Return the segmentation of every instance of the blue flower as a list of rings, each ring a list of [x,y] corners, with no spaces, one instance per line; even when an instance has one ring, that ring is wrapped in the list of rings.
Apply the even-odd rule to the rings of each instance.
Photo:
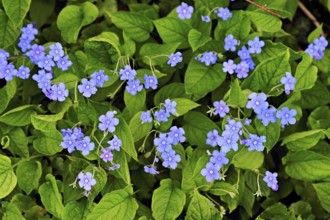
[[[106,83],[109,79],[109,77],[108,76],[104,74],[104,70],[100,70],[95,72],[91,75],[91,78],[95,80],[97,88],[98,87],[102,87],[105,81]]]
[[[170,133],[169,131],[168,136],[172,138],[173,142],[172,144],[175,145],[179,143],[183,143],[186,139],[184,135],[185,135],[185,133],[184,129],[179,127],[179,128],[176,126],[172,126],[170,129]]]
[[[140,84],[140,80],[139,79],[135,79],[133,80],[129,80],[127,83],[126,89],[131,95],[135,95],[143,89],[143,85]]]
[[[56,100],[61,102],[65,101],[65,100],[69,93],[67,88],[66,90],[66,87],[64,83],[60,83],[57,85],[52,85],[50,91],[51,94],[50,97],[52,100],[56,101]]]
[[[22,33],[21,37],[24,39],[31,41],[33,41],[35,39],[35,35],[39,34],[38,33],[38,30],[34,28],[35,27],[31,24],[29,24],[25,27],[22,27],[21,29]]]
[[[114,165],[108,168],[108,169],[112,171],[120,168],[120,164],[114,164]]]
[[[83,172],[80,172],[77,178],[78,180],[79,178],[79,186],[85,190],[87,191],[91,191],[91,187],[95,185],[96,184],[96,180],[93,177],[92,173],[88,172],[87,171],[85,175]]]
[[[217,115],[218,115],[222,118],[226,116],[226,115],[229,111],[229,108],[226,103],[222,100],[218,101],[215,101],[213,104],[215,108],[214,114]]]
[[[154,116],[155,116],[157,121],[160,122],[167,122],[169,117],[170,117],[170,113],[168,112],[164,109],[160,109],[159,111],[155,111]]]
[[[218,165],[210,162],[206,164],[206,167],[201,170],[201,175],[205,176],[207,182],[212,182],[214,180],[218,180],[220,179],[220,175],[219,172],[221,167]]]
[[[148,111],[142,112],[140,118],[140,119],[142,122],[143,123],[151,123],[153,119],[152,120],[151,113],[148,109]]]
[[[247,46],[243,46],[241,49],[241,50],[238,51],[238,55],[241,59],[242,60],[248,59],[252,56],[250,56],[250,51],[245,47]]]
[[[112,140],[111,140],[107,142],[109,145],[109,149],[112,150],[120,151],[120,147],[122,146],[122,141],[115,135],[114,135]]]
[[[202,21],[207,23],[211,21],[211,20],[210,16],[201,16],[201,19]]]
[[[30,74],[30,70],[29,68],[22,65],[23,66],[20,66],[17,73],[17,77],[22,78],[20,79],[25,79],[29,78]]]
[[[66,133],[67,134],[63,134],[63,140],[60,145],[62,148],[67,149],[69,153],[72,153],[74,151],[77,144],[77,137],[74,135]]]
[[[247,117],[244,121],[244,125],[250,125],[252,121],[252,120],[248,118]]]
[[[166,99],[164,103],[164,105],[166,112],[170,113],[174,115],[176,114],[176,107],[177,103],[174,101],[169,100],[171,99]]]
[[[237,142],[239,139],[239,135],[236,133],[226,130],[222,133],[222,134],[219,139],[219,146],[221,146],[221,150],[226,153],[227,152],[231,150],[229,149],[234,149],[232,150],[236,151],[238,150],[238,146]]]
[[[323,51],[325,50],[328,44],[328,42],[325,38],[324,36],[320,36],[319,38],[315,39],[313,43],[314,43],[314,47],[316,50]]]
[[[182,1],[181,5],[176,8],[176,12],[178,13],[178,17],[182,20],[186,19],[190,19],[192,16],[193,11],[194,13],[194,8],[183,2]]]
[[[250,99],[247,103],[246,108],[249,109],[253,109],[256,114],[260,114],[262,110],[263,110],[267,109],[269,104],[268,104],[267,100],[266,102],[267,97],[265,93],[262,93],[258,94],[254,92],[250,94],[249,94],[248,98]]]
[[[292,76],[290,72],[286,72],[286,76],[281,78],[280,81],[284,86],[285,93],[288,95],[289,93],[290,95],[290,91],[293,91],[295,86],[296,81],[295,77]]]
[[[53,60],[52,61],[52,57],[51,55],[47,55],[47,56],[42,57],[38,62],[37,64],[39,68],[46,69],[44,70],[51,71],[52,67],[56,65],[55,64]]]
[[[233,119],[227,118],[227,124],[225,126],[225,131],[228,131],[233,133],[240,134],[241,132],[241,128],[243,127],[242,123],[238,121],[238,122]]]
[[[8,64],[3,67],[0,67],[0,79],[5,79],[6,81],[10,81],[14,78],[12,77],[17,75],[17,70],[16,70],[14,65],[11,63]]]
[[[216,53],[212,52],[204,52],[199,59],[199,61],[203,63],[207,66],[210,66],[210,64],[214,64],[216,63],[218,58]]]
[[[101,159],[105,162],[113,162],[113,154],[109,148],[102,148],[101,151],[102,152],[100,156]]]
[[[43,91],[50,90],[51,86],[51,80],[53,77],[52,73],[46,72],[44,71],[46,70],[40,70],[39,69],[38,74],[33,75],[32,78],[34,80],[38,83],[38,88],[42,89]]]
[[[144,171],[147,173],[155,175],[155,174],[159,174],[159,171],[157,171],[155,166],[151,165],[147,166],[144,166]]]
[[[78,85],[78,89],[81,94],[85,97],[91,97],[91,95],[95,94],[97,92],[96,83],[94,79],[89,80],[85,78],[84,78],[81,80],[82,84]]]
[[[57,61],[64,56],[64,53],[62,45],[59,43],[57,42],[53,44],[48,48],[50,48],[49,55],[52,56],[54,61]]]
[[[255,66],[255,64],[252,58],[248,58],[243,60],[241,60],[247,63],[250,70],[254,70]]]
[[[272,173],[268,171],[266,171],[266,174],[264,178],[263,177],[263,181],[267,183],[267,186],[271,188],[275,191],[279,190],[278,189],[278,183],[277,178],[278,174],[276,172]]]
[[[246,61],[242,61],[238,64],[236,64],[235,73],[237,74],[237,78],[246,78],[248,75],[249,69],[249,65]]]
[[[31,50],[29,50],[26,54],[34,64],[39,64],[37,63],[45,57],[45,50],[44,46],[36,44],[33,44],[31,48]]]
[[[10,54],[6,51],[2,49],[0,49],[0,69],[2,65],[3,66],[6,66],[8,63],[7,59],[9,58]]]
[[[265,45],[264,41],[261,40],[260,41],[258,36],[256,36],[253,40],[249,40],[248,42],[249,48],[250,53],[252,54],[257,53],[255,54],[260,54],[262,50],[260,49]]]
[[[282,127],[283,127],[290,124],[292,125],[296,123],[296,121],[295,117],[297,113],[298,112],[294,109],[291,109],[291,110],[287,107],[283,107],[282,109],[277,111],[276,116],[277,118],[281,120],[281,123]]]
[[[123,68],[125,69],[120,69],[119,73],[120,75],[120,80],[134,80],[135,77],[137,73],[136,70],[133,69],[129,66],[131,65],[127,65]]]
[[[21,50],[22,52],[26,52],[27,50],[31,48],[31,41],[27,39],[20,37],[19,39],[18,46]]]
[[[144,85],[145,89],[147,89],[152,88],[153,90],[157,89],[158,81],[157,77],[153,76],[150,76],[146,74],[144,76]]]
[[[75,127],[72,134],[78,139],[84,138],[85,137],[84,133],[83,133],[81,128],[80,127],[76,127],[76,129]]]
[[[273,107],[269,107],[271,108],[261,110],[261,112],[257,115],[258,119],[262,120],[262,122],[264,126],[268,126],[268,125],[271,121],[272,123],[276,122],[276,119],[275,114],[277,110]]]
[[[216,164],[221,167],[226,164],[228,164],[229,160],[230,159],[226,158],[226,153],[222,151],[214,150],[212,153],[212,155],[210,159],[210,163],[211,162],[214,164]]]
[[[169,65],[172,67],[176,66],[178,63],[182,62],[182,53],[180,52],[175,52],[177,53],[173,53],[169,55],[169,59],[167,63]]]
[[[264,136],[260,136],[260,137],[255,134],[249,134],[249,139],[246,139],[244,142],[245,145],[248,146],[249,146],[248,151],[256,150],[257,151],[263,151],[265,147],[263,144],[265,141],[266,143],[266,137]]]
[[[228,74],[233,74],[236,68],[236,65],[233,60],[229,59],[228,61],[223,63],[223,72],[230,73]]]
[[[226,37],[225,37],[224,41],[225,43],[224,47],[226,51],[235,51],[236,49],[237,44],[238,46],[238,40],[235,39],[232,34],[230,34]]]
[[[83,139],[78,142],[77,147],[76,145],[77,150],[81,151],[84,156],[87,156],[90,152],[90,151],[94,150],[94,148],[95,146],[93,142],[91,142],[90,137],[86,136]]]
[[[112,111],[109,111],[105,114],[107,115],[101,115],[99,118],[100,123],[99,124],[98,126],[99,130],[103,131],[108,130],[109,132],[113,132],[115,131],[115,127],[119,124],[119,119],[113,116],[116,114]]]
[[[57,67],[63,71],[64,71],[68,70],[68,66],[69,68],[72,64],[73,63],[69,60],[68,59],[68,55],[62,57],[57,61],[56,65],[57,63]]]
[[[218,131],[215,129],[210,131],[207,134],[206,144],[207,144],[213,147],[217,146],[220,141],[220,137]]]
[[[171,137],[164,133],[160,133],[158,138],[155,138],[154,140],[154,144],[157,148],[157,151],[161,153],[170,151],[172,148],[173,141],[172,137]]]
[[[163,160],[163,161],[162,165],[167,168],[174,169],[176,169],[177,165],[177,163],[181,161],[181,158],[179,154],[175,154],[177,153],[173,150],[171,150],[167,152],[162,152],[161,156]]]
[[[224,8],[220,7],[219,9],[214,11],[217,15],[217,16],[223,20],[225,20],[225,21],[232,17],[232,14],[228,8]]]

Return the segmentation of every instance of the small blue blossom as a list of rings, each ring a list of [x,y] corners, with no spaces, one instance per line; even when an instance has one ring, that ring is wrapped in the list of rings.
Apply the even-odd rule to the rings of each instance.
[[[243,46],[239,51],[238,49],[238,56],[242,59],[240,60],[244,60],[247,59],[251,57],[250,55],[250,51],[245,47],[247,46]]]
[[[262,120],[262,122],[264,126],[268,126],[268,125],[270,122],[275,123],[276,121],[276,119],[275,114],[277,110],[273,107],[269,107],[271,108],[261,110],[261,112],[257,115],[258,119]]]
[[[217,115],[218,115],[222,118],[224,118],[227,114],[229,112],[229,108],[226,103],[222,100],[218,101],[215,101],[213,104],[215,108],[214,114]]]
[[[88,98],[89,97],[97,92],[96,83],[94,79],[89,80],[85,78],[84,78],[81,80],[82,84],[78,85],[78,89],[79,91],[83,96]]]
[[[229,160],[230,159],[226,158],[226,153],[222,151],[214,150],[212,153],[212,155],[210,159],[210,163],[211,162],[214,164],[216,164],[221,167],[224,165],[228,164]]]
[[[260,114],[262,110],[263,110],[267,109],[269,105],[267,101],[266,102],[267,97],[265,93],[262,93],[258,94],[254,92],[250,94],[249,94],[248,98],[250,99],[247,103],[246,108],[249,109],[253,109],[256,114]]]
[[[224,8],[220,7],[219,9],[214,11],[217,15],[220,18],[225,21],[232,17],[232,14],[228,8]]]
[[[241,61],[240,63],[236,65],[235,72],[237,74],[237,78],[242,79],[242,78],[246,78],[248,76],[249,68],[249,64],[245,61]]]
[[[170,117],[170,113],[168,112],[164,109],[160,109],[159,111],[155,111],[154,116],[155,116],[157,121],[160,122],[167,122],[169,117]]]
[[[249,40],[248,42],[249,48],[250,53],[253,54],[260,54],[262,50],[261,48],[265,45],[264,41],[260,40],[258,36],[256,36],[253,40]]]
[[[226,153],[232,149],[235,151],[239,150],[238,149],[238,145],[237,142],[239,139],[239,135],[236,133],[226,130],[222,133],[222,134],[219,139],[219,146],[221,146],[221,150]]]
[[[111,111],[108,111],[105,115],[101,115],[99,118],[100,123],[99,124],[98,126],[99,130],[103,131],[107,130],[112,133],[113,132],[115,131],[115,127],[119,124],[119,119],[115,117],[115,112]]]
[[[107,142],[109,145],[109,149],[112,150],[120,151],[120,147],[122,146],[122,142],[115,134],[112,139],[113,140],[111,140]]]
[[[250,70],[254,70],[255,66],[255,64],[252,58],[248,58],[243,60],[241,60],[247,63],[249,67]]]
[[[0,67],[0,79],[5,79],[6,81],[10,81],[14,78],[13,77],[17,75],[17,70],[16,70],[14,65],[11,63],[8,64],[3,67]]]
[[[167,152],[167,151],[161,153],[161,158],[162,156],[163,161],[162,165],[167,168],[174,169],[176,169],[177,165],[181,160],[181,158],[179,154],[175,154],[177,153],[173,150],[171,150]]]
[[[238,46],[238,40],[236,40],[232,34],[229,34],[229,35],[225,37],[224,41],[225,43],[224,47],[226,51],[235,51],[236,49],[237,44]]]
[[[173,53],[169,55],[169,59],[167,63],[169,65],[172,67],[176,66],[178,63],[182,62],[182,53],[180,52],[175,52],[177,53]]]
[[[63,140],[60,145],[62,148],[67,149],[69,153],[72,153],[74,151],[77,144],[77,137],[74,135],[66,133],[67,134],[63,134]]]
[[[220,137],[218,132],[215,128],[214,130],[209,131],[207,134],[206,144],[210,145],[210,146],[214,147],[218,145],[220,141]]]
[[[144,170],[146,173],[153,174],[154,175],[159,174],[159,171],[157,171],[155,166],[151,165],[147,166],[144,166]]]
[[[34,64],[39,64],[37,63],[45,57],[45,50],[44,46],[36,44],[33,44],[31,48],[31,50],[29,50],[26,54]]]
[[[276,172],[272,173],[268,171],[266,171],[266,174],[264,178],[263,179],[264,182],[266,182],[268,187],[272,188],[272,190],[277,191],[278,189],[278,183],[277,178],[278,174]]]
[[[108,81],[109,79],[109,77],[108,76],[104,74],[104,70],[100,70],[95,72],[91,75],[91,78],[95,80],[97,88],[98,87],[102,87],[104,83]]]
[[[64,83],[60,83],[57,85],[52,85],[50,90],[51,92],[50,98],[55,101],[57,101],[61,102],[65,101],[65,100],[69,93],[67,88],[66,90],[66,87]]]
[[[100,156],[101,159],[105,162],[113,162],[113,154],[109,148],[102,148],[101,151],[102,152]]]
[[[90,137],[86,136],[83,139],[78,142],[77,147],[76,145],[77,150],[81,151],[84,156],[87,156],[90,152],[90,151],[94,150],[94,148],[95,146],[93,142],[91,142]]]
[[[243,126],[241,122],[239,121],[237,121],[233,119],[227,118],[227,124],[225,126],[225,131],[228,131],[234,133],[239,134],[241,133],[241,129]]]
[[[84,138],[85,137],[84,133],[83,133],[81,128],[80,127],[76,127],[76,129],[75,127],[72,134],[78,139]]]
[[[164,105],[166,112],[170,113],[174,115],[178,114],[177,113],[176,111],[176,107],[177,103],[174,101],[169,100],[171,99],[167,99],[164,101]]]
[[[209,162],[205,165],[207,166],[201,170],[201,175],[205,176],[207,182],[212,182],[214,180],[218,180],[220,179],[220,175],[219,172],[221,167],[219,165]]]
[[[60,43],[56,42],[55,44],[50,45],[49,49],[50,47],[49,55],[52,56],[54,61],[57,61],[64,56],[64,53],[62,45]]]
[[[134,80],[135,77],[137,73],[136,70],[133,69],[129,66],[131,65],[127,65],[123,68],[125,69],[120,69],[119,73],[120,75],[120,80]]]
[[[96,184],[96,180],[93,177],[92,173],[88,172],[87,171],[85,175],[83,172],[80,172],[77,178],[78,180],[79,178],[79,186],[85,190],[87,191],[91,191],[91,187],[95,185]]]
[[[244,121],[244,125],[250,125],[252,121],[252,120],[248,118],[247,117]]]
[[[194,13],[194,8],[183,2],[182,1],[181,5],[176,8],[176,12],[178,13],[178,17],[182,20],[186,19],[190,19],[192,16],[193,11]]]
[[[255,134],[249,134],[249,139],[246,139],[244,142],[245,145],[248,146],[249,146],[248,151],[256,150],[257,151],[263,151],[265,147],[263,144],[265,141],[266,143],[266,137],[264,136],[260,136],[260,137]]]
[[[22,65],[23,66],[20,66],[17,73],[17,77],[22,78],[20,79],[25,79],[29,78],[30,74],[30,70],[29,68]]]
[[[295,117],[297,113],[298,112],[294,109],[291,109],[291,110],[287,107],[283,107],[282,109],[277,111],[276,116],[277,118],[281,120],[281,124],[283,128],[286,125],[292,125],[296,123],[296,121]]]
[[[236,68],[236,65],[232,59],[227,60],[229,61],[223,63],[223,72],[230,73],[228,74],[233,74]]]
[[[31,41],[33,41],[35,39],[35,35],[39,34],[38,33],[38,30],[35,28],[34,28],[33,24],[29,24],[25,27],[22,27],[21,29],[22,33],[21,37],[24,39]]]
[[[31,48],[31,41],[27,39],[21,37],[19,38],[18,47],[22,50],[20,51],[25,52]]]
[[[153,76],[150,76],[146,74],[144,76],[144,85],[145,89],[147,89],[152,88],[153,90],[157,89],[158,84],[158,80],[157,77]]]
[[[9,58],[10,54],[6,51],[2,49],[0,49],[0,68],[7,65],[8,63],[7,59]]]
[[[57,64],[56,62],[57,67],[63,71],[64,71],[68,70],[68,66],[69,68],[72,64],[73,63],[69,60],[68,59],[68,55],[61,57],[57,62]]]
[[[184,135],[185,135],[185,133],[184,129],[176,126],[172,126],[170,129],[170,133],[169,131],[168,136],[172,138],[173,142],[172,144],[175,145],[179,143],[183,143],[186,139]]]
[[[218,58],[216,53],[212,52],[204,52],[198,60],[203,63],[207,66],[211,66],[209,65],[214,64],[216,63]]]
[[[153,119],[152,119],[150,110],[144,112],[142,112],[140,118],[140,119],[142,122],[143,123],[151,123]]]
[[[171,137],[164,133],[160,133],[158,138],[155,138],[154,140],[154,144],[157,148],[157,151],[161,153],[170,151],[172,148],[173,141],[172,137]]]
[[[293,91],[295,86],[296,81],[295,77],[292,76],[290,72],[286,72],[286,76],[281,78],[280,81],[284,86],[285,93],[288,95],[289,93],[290,95],[290,91]]]
[[[313,43],[314,43],[314,48],[319,51],[324,51],[326,48],[328,44],[328,42],[325,38],[324,36],[320,36],[319,38],[315,39]]]
[[[49,90],[51,86],[51,80],[53,77],[52,73],[51,72],[47,72],[44,70],[40,70],[37,72],[39,73],[32,76],[32,79],[38,83],[38,88],[42,89],[44,91]]]
[[[135,79],[133,80],[129,80],[127,83],[126,89],[131,95],[135,95],[139,92],[142,91],[143,87],[144,86],[140,84],[140,80],[139,79]]]
[[[201,19],[202,21],[207,23],[211,21],[211,20],[210,16],[201,16]]]
[[[52,57],[51,55],[47,55],[47,56],[42,57],[38,62],[37,64],[39,68],[44,69],[48,71],[50,71],[53,69],[51,68],[55,66],[54,60],[53,62]]]
[[[115,164],[107,169],[109,169],[109,170],[113,171],[120,168],[120,164]]]

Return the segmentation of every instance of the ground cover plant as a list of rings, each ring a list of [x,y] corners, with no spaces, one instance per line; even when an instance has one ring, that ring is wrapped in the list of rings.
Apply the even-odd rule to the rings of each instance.
[[[0,7],[0,219],[117,219],[121,220],[138,219],[326,219],[330,218],[330,91],[330,52],[327,39],[330,1],[266,0],[189,0],[183,1],[117,0],[1,0]]]

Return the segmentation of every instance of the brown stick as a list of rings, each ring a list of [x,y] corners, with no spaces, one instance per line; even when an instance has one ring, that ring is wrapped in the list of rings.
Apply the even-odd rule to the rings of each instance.
[[[314,24],[317,28],[318,26],[319,28],[320,24],[316,18],[305,6],[302,2],[298,1],[298,6],[304,13]]]
[[[259,8],[269,13],[278,17],[281,17],[281,15],[271,10],[266,7],[255,2],[251,0],[245,0],[245,1],[249,2],[249,3],[254,5]]]

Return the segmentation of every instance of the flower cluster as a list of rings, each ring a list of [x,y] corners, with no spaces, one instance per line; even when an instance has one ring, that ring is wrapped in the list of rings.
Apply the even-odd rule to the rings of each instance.
[[[321,60],[324,55],[325,48],[327,47],[328,43],[324,36],[320,36],[320,37],[314,40],[313,43],[309,44],[306,50],[304,51],[307,53],[316,60]]]
[[[272,173],[268,171],[266,171],[265,176],[263,179],[263,181],[267,183],[267,186],[271,188],[273,191],[277,191],[279,187],[278,185],[277,176],[278,174],[276,172]]]
[[[113,151],[120,151],[122,144],[122,142],[115,134],[111,140],[107,142],[110,145],[106,148],[102,148],[101,151],[102,152],[100,156],[101,159],[105,162],[109,162],[113,165],[108,169],[113,170],[120,167],[120,165],[118,164],[114,164],[113,157]]]
[[[108,76],[104,74],[104,70],[94,72],[91,76],[91,78],[89,81],[86,77],[81,80],[82,84],[78,85],[78,89],[81,94],[85,97],[90,97],[97,92],[97,87],[101,88],[105,82],[106,82],[110,79],[109,78]]]
[[[29,77],[30,73],[30,69],[27,67],[26,67],[23,65],[16,69],[13,63],[12,62],[8,62],[8,58],[10,57],[10,54],[6,51],[2,49],[0,49],[0,79],[5,79],[6,81],[10,81],[12,80],[14,76],[16,76],[22,79],[26,79]]]
[[[71,153],[75,150],[79,150],[85,156],[87,156],[90,152],[90,151],[94,150],[95,146],[93,142],[92,143],[89,136],[85,136],[81,129],[82,128],[74,128],[73,130],[71,129],[63,129],[61,130],[63,137],[63,139],[60,145],[65,149],[67,149],[69,153]]]
[[[166,99],[163,104],[160,105],[163,106],[163,107],[156,111],[153,114],[157,121],[158,122],[167,122],[172,113],[172,115],[177,115],[176,108],[177,103],[176,102],[169,99]],[[150,109],[146,111],[141,113],[140,119],[142,122],[143,123],[151,123],[153,120]]]

